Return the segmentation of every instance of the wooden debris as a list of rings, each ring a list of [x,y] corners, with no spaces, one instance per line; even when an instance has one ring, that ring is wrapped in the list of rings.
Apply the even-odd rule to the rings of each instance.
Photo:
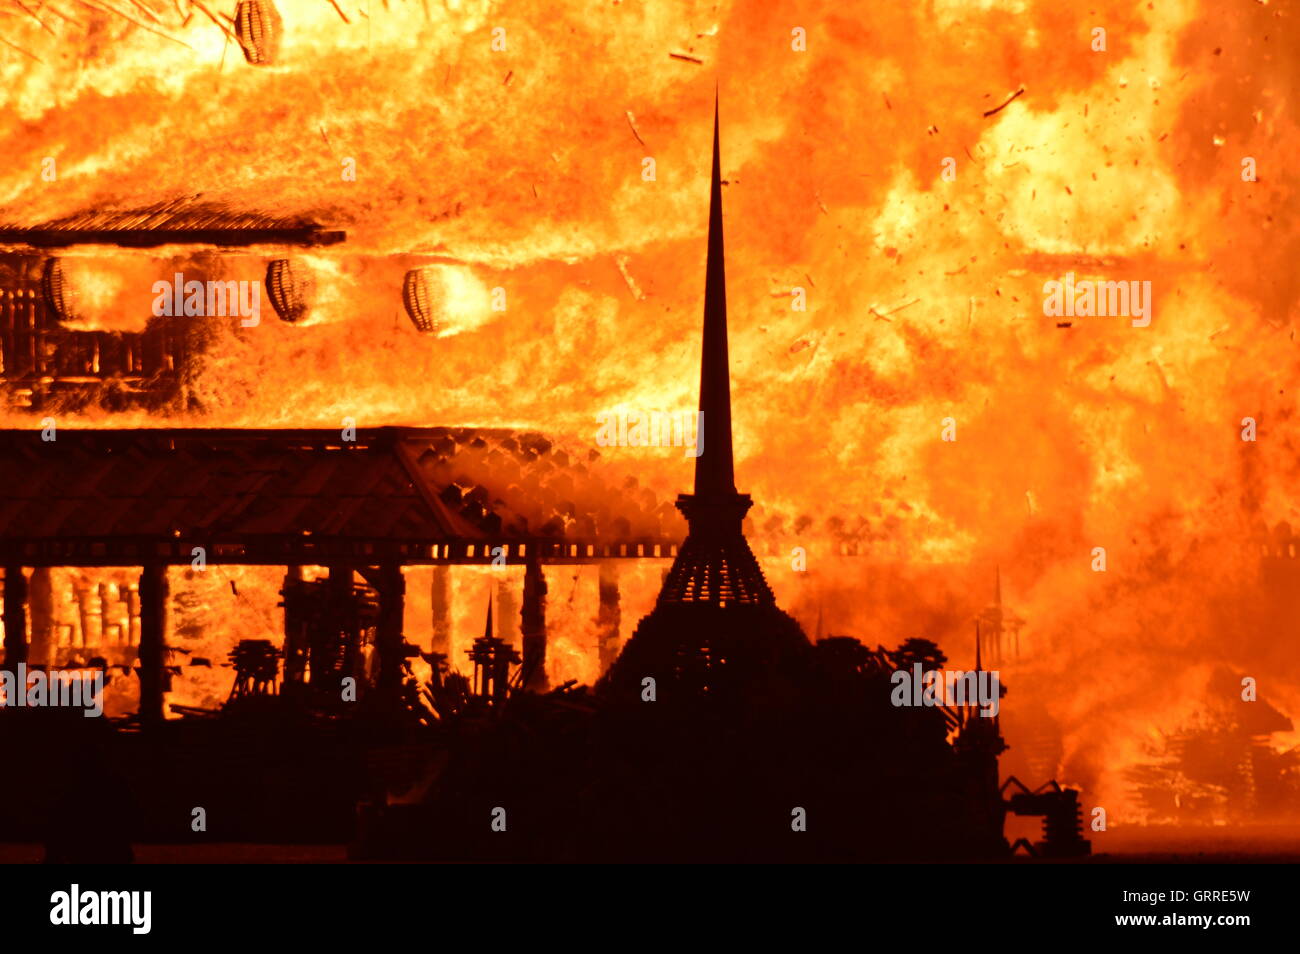
[[[1023,85],[1002,103],[996,107],[983,113],[983,117],[987,118],[992,116],[999,112],[1025,92]]]
[[[635,118],[632,112],[629,110],[624,112],[629,126],[638,143],[645,147],[644,141],[639,133],[635,122]]]
[[[644,300],[645,296],[634,279],[630,274],[627,268],[626,257],[621,255],[615,255],[615,261],[618,269],[634,298],[639,301]]]
[[[873,307],[868,308],[874,316],[881,320],[890,321],[887,315],[892,315],[901,311],[920,301],[919,297],[882,313],[878,311]]]
[[[154,28],[132,17],[110,5],[105,0],[101,0],[103,6],[97,6],[82,0],[76,1],[96,12],[110,12],[147,31],[192,50],[195,49],[186,42]]]
[[[343,20],[344,23],[350,25],[350,22],[346,15],[335,0],[328,0]]]
[[[16,4],[33,19],[45,30],[53,36],[58,36],[54,32],[39,16],[20,0],[15,0]]]
[[[0,42],[1,42],[36,61],[44,65],[44,61],[33,54],[2,37],[0,37]]]
[[[227,38],[238,42],[238,39],[233,32],[229,29],[199,0],[193,0],[193,6],[198,8],[202,12],[226,34]]]
[[[140,0],[129,0],[134,6],[156,23],[163,26],[163,21],[159,18],[153,9]]]
[[[672,58],[684,61],[702,65],[704,61],[697,57],[687,54],[675,52],[670,52],[669,56]]]
[[[81,22],[69,16],[56,6],[51,4],[42,7],[43,10],[47,9],[52,12],[65,21],[73,24],[77,26],[82,26]]]

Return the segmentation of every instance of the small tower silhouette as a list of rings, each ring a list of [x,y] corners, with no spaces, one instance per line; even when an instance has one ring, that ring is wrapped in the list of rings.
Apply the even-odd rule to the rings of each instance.
[[[642,620],[602,684],[616,692],[638,690],[647,675],[689,694],[718,691],[725,686],[753,691],[760,685],[793,678],[812,648],[797,623],[780,609],[743,534],[742,522],[753,501],[736,489],[734,477],[725,282],[718,114],[716,100],[699,408],[702,415],[703,444],[695,463],[694,493],[679,495],[676,505],[688,522],[688,533],[666,577],[654,610]]]
[[[474,664],[473,689],[477,695],[495,705],[505,702],[509,685],[510,665],[521,663],[521,657],[509,644],[493,635],[491,594],[490,593],[484,635],[476,639],[467,653]]]
[[[994,601],[979,615],[978,620],[984,626],[984,638],[987,642],[990,664],[999,665],[1013,659],[1018,659],[1020,655],[1020,633],[1025,621],[1003,606],[1000,570],[1000,565],[995,572],[995,586]]]

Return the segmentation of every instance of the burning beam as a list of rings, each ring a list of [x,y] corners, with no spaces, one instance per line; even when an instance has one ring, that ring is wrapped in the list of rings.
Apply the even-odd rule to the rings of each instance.
[[[219,27],[228,38],[237,42],[238,40],[233,31],[224,24],[202,3],[195,0],[194,6],[207,16],[213,23]]]
[[[33,54],[2,37],[0,37],[0,42],[1,42],[36,61],[43,64],[44,66],[45,62]]]
[[[45,30],[53,36],[57,36],[51,28],[33,11],[20,0],[15,0],[18,6],[29,15]]]
[[[97,6],[89,3],[85,0],[77,0],[80,4],[98,12],[111,12],[121,17],[131,23],[147,31],[193,50],[192,46],[186,42],[161,31],[155,29],[144,23],[109,5],[105,2],[103,6]]]
[[[261,244],[318,246],[338,244],[346,240],[346,232],[314,226],[298,227],[250,227],[154,229],[146,228],[52,229],[0,228],[0,245],[24,245],[43,248],[64,247],[79,245],[114,245],[123,247],[146,248],[170,245],[209,245],[243,247]]]

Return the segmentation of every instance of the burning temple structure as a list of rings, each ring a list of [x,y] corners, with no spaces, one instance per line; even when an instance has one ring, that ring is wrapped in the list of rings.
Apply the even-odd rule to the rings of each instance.
[[[140,665],[142,722],[164,717],[167,568],[231,564],[285,566],[285,681],[335,689],[338,677],[371,674],[363,683],[392,687],[414,650],[403,638],[404,566],[520,565],[525,568],[521,596],[526,685],[545,685],[545,563],[602,563],[604,602],[617,604],[617,561],[676,553],[674,514],[621,495],[589,461],[576,460],[540,434],[469,428],[364,428],[356,431],[170,429],[68,431],[0,431],[0,563],[5,569],[5,662],[58,667],[76,647]],[[140,566],[139,586],[131,592],[134,623],[95,646],[71,647],[51,634],[45,600],[29,601],[29,590],[45,591],[51,567],[125,567]],[[328,567],[328,582],[304,582],[303,566]]]
[[[1005,747],[996,720],[972,705],[900,708],[889,699],[893,673],[918,665],[941,669],[946,657],[928,640],[909,639],[898,650],[870,649],[851,637],[835,636],[811,644],[795,621],[780,610],[741,529],[751,498],[736,491],[732,455],[718,123],[715,112],[700,398],[706,448],[696,461],[694,492],[676,501],[689,526],[654,606],[593,692],[567,686],[545,695],[515,692],[492,700],[489,720],[473,725],[473,749],[453,749],[420,800],[388,797],[365,804],[356,848],[363,856],[646,860],[903,859],[992,857],[1010,850],[1001,832],[1007,811],[1050,816],[1048,853],[1081,853],[1077,802],[1037,794],[1012,805],[999,789],[998,756]],[[484,825],[488,805],[500,827]]]
[[[234,250],[268,246],[280,249],[330,246],[344,241],[347,233],[311,222],[233,210],[204,201],[203,196],[187,196],[141,207],[90,211],[32,225],[0,224],[0,401],[34,410],[69,410],[91,405],[112,409],[174,405],[183,395],[185,381],[210,343],[209,336],[190,318],[180,314],[153,315],[141,328],[129,330],[98,327],[87,320],[82,292],[69,272],[80,248],[187,250],[208,266],[216,263],[208,257],[213,249]],[[285,271],[286,259],[277,259],[268,270],[267,292],[283,321],[294,321],[295,311],[285,307],[284,282],[270,280]]]
[[[1075,793],[1022,792],[1006,801],[999,785],[998,757],[1005,747],[996,714],[971,703],[901,706],[891,700],[892,676],[916,666],[940,670],[947,659],[935,643],[913,637],[893,651],[834,634],[813,642],[777,603],[742,529],[752,499],[736,489],[733,458],[718,117],[715,107],[699,404],[706,436],[691,492],[669,507],[605,467],[595,454],[577,456],[537,433],[479,428],[0,430],[0,564],[4,569],[5,668],[81,665],[118,666],[139,683],[138,711],[101,729],[8,709],[0,713],[0,739],[21,751],[57,748],[81,753],[79,781],[53,778],[0,804],[0,825],[42,819],[25,837],[44,837],[51,857],[119,860],[129,840],[185,841],[193,804],[205,805],[218,835],[229,840],[348,840],[356,857],[530,860],[834,860],[992,857],[1010,850],[1001,830],[1007,811],[1045,816],[1049,853],[1082,853]],[[282,639],[242,638],[228,654],[234,677],[220,711],[169,705],[169,571],[225,565],[284,567]],[[522,652],[493,631],[491,602],[484,633],[466,653],[474,675],[463,674],[435,629],[429,651],[411,643],[404,627],[407,567],[434,567],[433,611],[446,606],[446,571],[456,565],[523,566],[521,592],[497,585],[502,614],[518,609]],[[593,687],[547,682],[547,564],[599,563],[601,680]],[[99,596],[99,645],[72,646],[50,625],[50,570],[56,567],[138,568],[138,584]],[[618,561],[672,558],[653,608],[620,648]],[[94,789],[117,793],[88,814],[71,793]],[[430,664],[428,680],[417,679],[410,664],[417,657]],[[250,778],[259,786],[256,806],[246,798]]]

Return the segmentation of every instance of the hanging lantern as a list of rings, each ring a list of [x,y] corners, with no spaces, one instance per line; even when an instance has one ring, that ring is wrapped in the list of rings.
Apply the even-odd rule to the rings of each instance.
[[[416,329],[422,333],[431,334],[438,330],[439,324],[435,316],[432,304],[436,293],[426,269],[414,269],[406,273],[403,288],[403,303],[406,311]]]
[[[47,308],[60,322],[76,320],[76,296],[67,280],[62,263],[58,258],[50,258],[44,263],[41,281],[42,295]]]
[[[282,30],[282,20],[272,0],[240,0],[236,7],[235,18],[236,34],[247,61],[254,65],[268,65],[274,63],[278,53]]]
[[[296,266],[288,259],[273,260],[268,266],[265,281],[266,292],[275,312],[281,320],[291,324],[295,324],[309,315],[316,287],[309,271],[300,265]]]

